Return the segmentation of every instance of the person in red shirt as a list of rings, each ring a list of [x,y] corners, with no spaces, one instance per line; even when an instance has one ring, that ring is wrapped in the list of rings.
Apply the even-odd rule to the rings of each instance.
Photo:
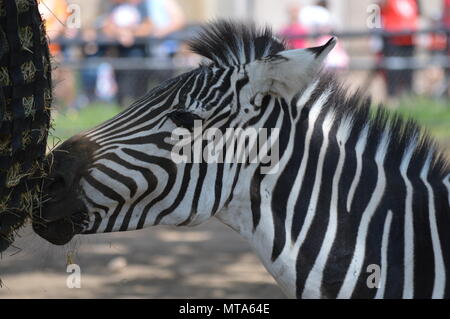
[[[444,3],[443,8],[444,6],[443,14],[442,19],[443,17],[443,24],[446,28],[450,28],[450,0],[443,0]]]
[[[299,5],[292,4],[288,9],[289,20],[289,24],[282,29],[280,35],[286,39],[286,41],[291,49],[299,49],[307,47],[307,39],[298,37],[296,36],[308,34],[306,28],[300,23],[299,19],[299,15],[300,9]]]
[[[450,0],[443,0],[444,2],[444,8],[442,18],[442,23],[443,27],[447,29],[447,32],[450,30]],[[447,33],[447,45],[447,50],[446,50],[450,61],[450,33]],[[450,86],[450,66],[447,66],[446,71],[446,81],[449,86]],[[447,95],[449,95],[450,87],[447,91]]]
[[[413,35],[397,35],[395,36],[388,36],[384,37],[383,54],[387,63],[387,69],[386,73],[387,81],[387,89],[389,97],[395,97],[402,93],[407,93],[412,91],[413,74],[413,70],[407,67],[403,68],[399,64],[405,61],[400,59],[396,60],[395,58],[413,58],[415,45]],[[417,0],[381,0],[377,2],[381,8],[382,27],[389,32],[413,31],[417,30],[419,21],[419,6]]]

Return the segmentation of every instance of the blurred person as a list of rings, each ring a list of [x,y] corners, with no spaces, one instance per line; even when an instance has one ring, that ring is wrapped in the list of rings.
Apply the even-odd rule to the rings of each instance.
[[[55,42],[66,33],[66,28],[65,23],[69,15],[67,0],[46,0],[45,2],[41,1],[38,6],[40,13],[45,21],[45,25],[50,44],[49,45],[50,53],[58,67],[52,71],[53,82],[55,83],[54,88],[55,105],[61,107],[72,107],[74,103],[76,94],[75,89],[75,79],[73,73],[70,69],[64,68],[59,66],[63,58],[62,46]]]
[[[443,0],[444,2],[444,7],[442,17],[442,26],[447,29],[447,54],[449,58],[447,61],[450,61],[450,0]],[[450,65],[447,65],[446,72],[446,83],[448,87],[446,93],[448,98],[450,95]]]
[[[146,0],[148,12],[148,14],[152,23],[153,27],[151,34],[156,37],[164,37],[170,34],[183,28],[185,24],[185,18],[182,10],[178,3],[174,0]]]
[[[45,21],[46,32],[50,42],[49,46],[50,52],[53,56],[57,56],[61,51],[61,46],[54,41],[64,34],[65,30],[65,22],[68,16],[67,8],[68,6],[66,0],[47,0],[44,2],[39,2],[38,7],[40,13]]]
[[[435,12],[427,18],[427,22],[429,22],[429,27],[438,31],[435,32],[431,32],[421,37],[420,40],[421,45],[428,51],[431,62],[427,68],[421,71],[420,75],[417,79],[416,93],[421,94],[425,94],[436,97],[442,96],[448,87],[445,80],[445,69],[439,63],[440,59],[446,55],[447,38],[445,32],[440,31],[442,24],[442,13]],[[434,60],[438,63],[433,63]]]
[[[147,5],[148,13],[152,26],[151,36],[158,38],[162,38],[166,37],[170,34],[180,30],[185,26],[185,18],[183,12],[177,2],[173,0],[145,0]],[[159,56],[166,55],[173,55],[178,49],[179,44],[178,41],[172,40],[164,40],[161,44],[150,49],[150,54],[154,54]]]
[[[448,32],[450,28],[450,0],[443,0],[443,8],[442,21],[443,27],[447,29]],[[450,38],[450,34],[448,33],[447,34]]]
[[[137,48],[140,46],[136,42],[136,38],[149,36],[152,30],[152,26],[148,12],[147,5],[145,0],[111,0],[111,5],[109,13],[104,25],[103,31],[106,35],[117,39],[124,48]]]
[[[117,48],[119,57],[126,58],[145,58],[145,43],[137,42],[138,38],[148,37],[151,33],[152,29],[152,24],[149,16],[149,12],[145,0],[110,0],[110,7],[106,18],[103,24],[103,31],[105,35],[118,41],[119,44]],[[117,100],[121,106],[126,106],[131,100],[135,100],[146,93],[148,86],[148,81],[145,70],[140,70],[135,69],[131,70],[115,70],[118,87],[117,92]]]
[[[431,53],[433,55],[439,54],[446,51],[447,41],[447,37],[445,32],[441,32],[433,32],[428,35],[427,42],[427,48]],[[444,27],[442,21],[441,15],[434,15],[429,18],[430,24],[431,29],[440,29],[440,27]]]
[[[316,4],[303,7],[300,12],[299,20],[307,28],[307,32],[314,38],[308,46],[322,46],[330,39],[336,24],[334,19],[328,8],[328,1],[317,1]],[[348,69],[350,61],[350,58],[341,41],[337,41],[336,45],[324,61],[324,67],[336,71],[344,71]]]
[[[179,49],[176,53],[173,58],[173,63],[174,67],[179,69],[183,71],[185,68],[189,69],[197,67],[202,62],[202,58],[191,50],[189,45],[187,42],[183,42],[182,44],[181,42]]]
[[[148,43],[148,56],[156,59],[169,66],[169,68],[158,70],[146,70],[151,86],[158,85],[162,82],[174,76],[174,71],[172,66],[173,58],[180,49],[183,42],[175,39],[165,38],[170,35],[184,28],[185,26],[185,17],[181,8],[175,0],[145,0],[152,27],[151,35],[152,39]],[[156,42],[154,38],[157,38]]]
[[[382,26],[384,30],[389,32],[410,31],[417,31],[419,20],[419,6],[417,0],[378,0],[377,2],[381,9],[381,14]],[[383,39],[383,54],[384,58],[390,58],[389,61],[396,61],[391,58],[400,58],[399,63],[401,58],[407,58],[411,59],[414,55],[415,45],[415,37],[412,35],[398,35],[394,36],[385,36]],[[412,91],[413,79],[413,70],[410,66],[403,69],[392,69],[388,68],[386,71],[387,91],[389,98],[398,97],[401,93],[408,93]],[[389,65],[392,66],[399,66],[396,62],[397,65]]]
[[[330,25],[334,25],[333,18],[328,8],[328,1],[318,1],[314,4],[305,6],[300,11],[299,20],[302,25],[307,28],[308,33],[313,34],[328,32]]]
[[[81,28],[73,30],[77,32],[72,36],[83,42],[82,46],[77,48],[78,58],[88,62],[88,59],[92,57],[104,57],[105,49],[104,45],[99,45],[97,42],[102,19],[107,11],[107,2],[103,0],[70,0],[70,4],[75,4],[79,6],[79,10],[81,22]],[[80,109],[101,98],[98,95],[96,91],[98,75],[98,70],[101,69],[100,66],[90,65],[87,62],[84,67],[80,69],[80,84],[75,105],[76,108]]]
[[[288,44],[291,49],[299,49],[307,47],[307,39],[298,37],[298,36],[302,36],[307,34],[307,30],[300,21],[300,5],[292,3],[288,8],[288,14],[289,20],[288,24],[281,30],[280,35],[285,38]]]

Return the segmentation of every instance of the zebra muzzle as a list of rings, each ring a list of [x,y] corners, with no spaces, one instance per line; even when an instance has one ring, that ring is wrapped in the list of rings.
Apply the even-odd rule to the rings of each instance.
[[[47,176],[44,180],[42,190],[42,201],[40,206],[33,212],[33,229],[40,236],[50,242],[57,245],[62,245],[70,241],[74,235],[81,233],[84,230],[89,218],[86,207],[82,199],[80,188],[80,179],[87,174],[87,168],[92,161],[91,156],[95,146],[86,139],[79,136],[75,136],[65,142],[51,153],[47,157],[45,165]]]

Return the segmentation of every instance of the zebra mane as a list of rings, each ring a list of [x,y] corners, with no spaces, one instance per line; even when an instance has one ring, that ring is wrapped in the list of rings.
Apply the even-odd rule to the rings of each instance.
[[[412,159],[416,164],[413,169],[419,170],[431,154],[431,161],[430,176],[435,177],[440,180],[450,171],[450,162],[434,138],[414,120],[410,118],[405,118],[402,114],[388,110],[384,105],[379,105],[374,110],[371,98],[359,90],[353,93],[349,93],[349,89],[337,79],[335,74],[329,73],[322,73],[319,77],[319,82],[313,94],[313,100],[317,99],[326,89],[331,90],[329,102],[324,107],[321,113],[325,114],[330,110],[334,115],[334,121],[339,123],[347,119],[351,119],[353,136],[358,136],[366,126],[369,130],[368,140],[369,152],[375,153],[376,149],[381,142],[386,132],[389,136],[388,153],[394,154],[399,163],[392,162],[387,164],[399,167],[402,156],[412,147],[413,151]]]
[[[218,66],[224,67],[245,64],[263,57],[275,54],[286,49],[286,45],[282,40],[276,39],[270,27],[259,29],[253,24],[236,23],[229,21],[220,20],[209,24],[202,28],[198,36],[188,43],[192,51],[204,57],[209,59]]]

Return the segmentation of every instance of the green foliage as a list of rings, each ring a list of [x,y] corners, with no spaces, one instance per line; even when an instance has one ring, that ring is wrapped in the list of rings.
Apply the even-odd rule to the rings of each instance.
[[[116,105],[97,103],[88,106],[79,111],[73,110],[67,110],[64,112],[54,110],[53,117],[54,122],[53,125],[55,129],[51,134],[49,142],[50,147],[54,144],[53,138],[56,139],[64,140],[78,133],[94,127],[95,126],[111,118],[122,110]]]
[[[412,97],[402,100],[397,111],[403,115],[414,119],[428,130],[436,138],[443,141],[448,145],[450,145],[450,101],[434,100],[422,97],[417,97],[413,98]]]

